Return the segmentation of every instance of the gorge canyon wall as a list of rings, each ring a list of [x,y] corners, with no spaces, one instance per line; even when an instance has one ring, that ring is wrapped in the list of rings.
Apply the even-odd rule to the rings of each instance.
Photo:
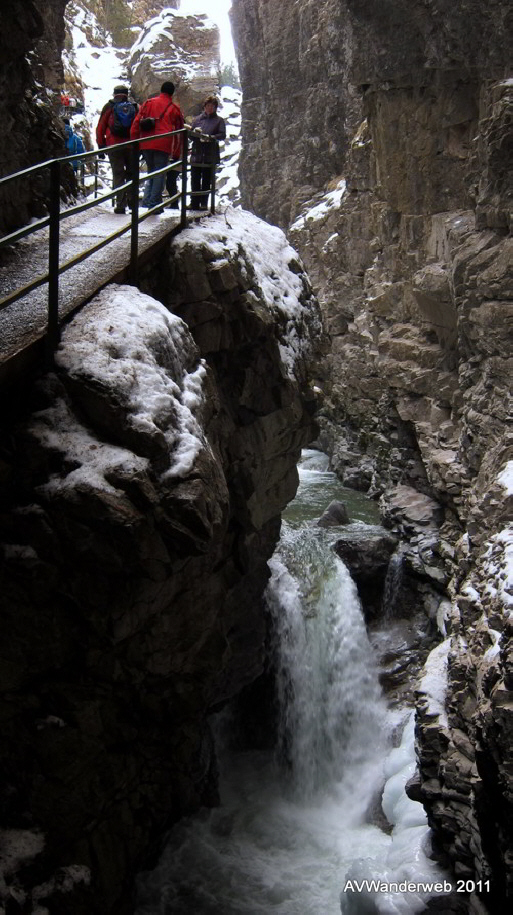
[[[1,746],[0,906],[4,911],[83,915],[132,912],[133,875],[149,861],[153,845],[180,816],[216,802],[216,771],[207,716],[261,673],[266,630],[262,596],[269,574],[267,563],[279,538],[281,512],[296,492],[299,451],[313,437],[315,404],[307,379],[320,329],[318,307],[295,254],[281,232],[238,210],[186,230],[141,274],[141,291],[131,286],[108,286],[67,325],[57,357],[57,369],[24,395],[22,416],[2,428],[4,445],[0,462],[2,639],[0,650]]]
[[[61,56],[65,36],[64,11],[68,0],[5,0],[2,6],[2,27],[0,34],[0,118],[2,125],[3,140],[0,146],[0,175],[4,176],[65,153],[62,127],[57,120],[63,76]],[[4,233],[28,222],[32,218],[45,216],[49,176],[40,174],[0,188],[0,231]],[[68,191],[74,184],[71,172],[64,175],[63,188]]]
[[[319,298],[332,348],[320,371],[324,397],[321,440],[343,482],[381,498],[384,519],[405,538],[407,563],[423,583],[425,612],[440,617],[448,638],[447,695],[443,713],[419,694],[417,721],[420,791],[439,844],[458,876],[491,881],[491,892],[470,900],[472,911],[504,912],[511,900],[513,824],[511,760],[512,728],[512,452],[511,407],[513,290],[511,220],[512,209],[513,91],[509,56],[513,23],[511,6],[500,0],[454,4],[441,0],[298,0],[273,4],[263,0],[234,0],[231,14],[243,88],[241,182],[243,204],[286,229],[303,258]]]

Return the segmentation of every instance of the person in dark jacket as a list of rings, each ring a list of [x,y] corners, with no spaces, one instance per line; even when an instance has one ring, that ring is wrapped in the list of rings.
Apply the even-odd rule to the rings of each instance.
[[[183,134],[161,137],[167,132],[183,129],[184,119],[180,107],[173,102],[174,84],[169,80],[162,84],[160,94],[145,101],[141,107],[132,125],[130,139],[140,138],[145,141],[139,144],[149,172],[165,167],[169,160],[179,160],[182,154],[183,142]],[[146,182],[141,206],[151,208],[163,202],[162,195],[166,179],[166,174],[149,178]],[[155,122],[153,127],[148,131],[143,130],[145,118],[153,118]]]
[[[191,162],[191,187],[193,192],[204,192],[201,196],[192,197],[192,207],[202,209],[208,206],[208,193],[211,189],[212,175],[212,163],[220,162],[219,142],[213,143],[203,138],[194,138],[192,143]],[[193,120],[192,128],[214,137],[218,142],[224,140],[226,136],[226,128],[224,119],[217,115],[218,100],[214,96],[209,96],[205,99],[203,112]]]
[[[130,124],[120,132],[115,132],[117,129],[114,123],[114,108],[117,103],[128,103],[129,90],[124,86],[118,86],[114,88],[113,98],[103,107],[96,129],[96,137],[98,149],[106,149],[111,166],[113,179],[112,188],[119,187],[132,178],[131,158],[132,154],[130,146],[122,149],[116,149],[117,145],[127,142],[130,138]],[[129,192],[125,190],[116,196],[115,213],[124,214],[129,201]],[[137,111],[137,105],[131,101],[132,110],[134,118]]]

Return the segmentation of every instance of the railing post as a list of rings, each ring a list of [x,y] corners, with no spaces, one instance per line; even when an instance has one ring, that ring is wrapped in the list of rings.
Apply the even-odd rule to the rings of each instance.
[[[188,159],[188,134],[185,129],[183,136],[182,162],[181,193],[181,218],[180,223],[182,229],[186,226],[187,194]]]
[[[96,155],[94,159],[94,199],[96,199],[98,195],[98,155]]]
[[[213,141],[214,147],[212,151],[211,181],[211,213],[215,216],[215,204],[216,182],[216,169],[217,165],[216,160],[217,145],[217,141]]]
[[[60,162],[58,159],[51,162],[50,167],[49,233],[49,250],[48,271],[49,275],[48,288],[48,320],[47,343],[47,361],[49,365],[53,365],[53,355],[60,339],[59,318],[59,244],[60,222]]]
[[[129,274],[130,282],[135,286],[138,278],[138,235],[139,219],[138,215],[139,211],[139,182],[140,178],[139,161],[139,142],[133,144],[130,150],[131,158],[131,175],[132,185],[130,189],[131,223],[131,244]]]

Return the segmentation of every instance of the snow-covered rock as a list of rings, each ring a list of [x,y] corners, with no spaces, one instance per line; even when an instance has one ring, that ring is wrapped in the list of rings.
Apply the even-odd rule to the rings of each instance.
[[[127,55],[133,94],[137,101],[141,102],[158,92],[163,81],[171,80],[176,88],[175,97],[185,114],[194,116],[201,112],[204,98],[216,90],[216,76],[220,62],[219,30],[216,24],[205,15],[188,16],[176,10],[166,8],[146,24]]]

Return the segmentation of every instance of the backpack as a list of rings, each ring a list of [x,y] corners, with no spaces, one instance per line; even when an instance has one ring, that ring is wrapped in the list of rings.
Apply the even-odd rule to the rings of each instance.
[[[130,134],[130,128],[136,114],[136,107],[134,103],[127,100],[114,102],[112,105],[112,112],[109,121],[109,125],[110,131],[114,136],[124,138],[129,138]]]

